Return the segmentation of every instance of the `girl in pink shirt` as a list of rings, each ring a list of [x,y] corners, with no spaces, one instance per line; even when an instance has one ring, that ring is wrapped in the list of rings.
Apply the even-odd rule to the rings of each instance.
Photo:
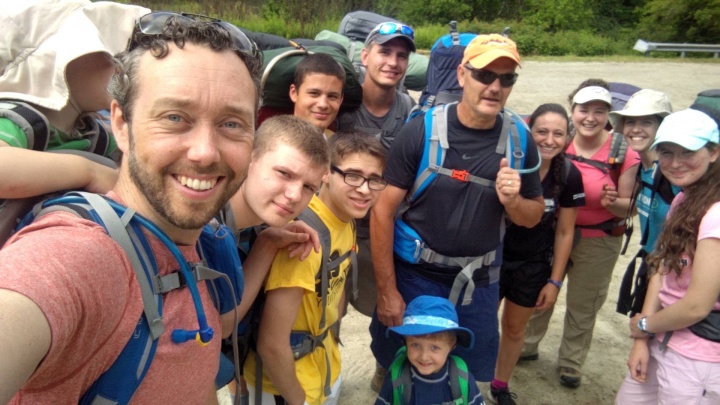
[[[635,340],[628,361],[629,372],[616,398],[616,404],[662,404],[671,403],[720,404],[720,328],[711,325],[702,332],[699,327],[720,314],[720,213],[720,171],[717,123],[707,115],[695,110],[685,110],[669,115],[661,124],[652,147],[656,149],[662,173],[669,181],[683,190],[673,202],[669,215],[654,251],[648,258],[650,281],[642,312],[630,320],[630,334]]]

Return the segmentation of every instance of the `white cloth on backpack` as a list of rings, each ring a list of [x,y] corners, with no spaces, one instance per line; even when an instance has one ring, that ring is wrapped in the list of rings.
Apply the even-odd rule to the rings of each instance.
[[[124,50],[133,31],[136,19],[151,11],[144,7],[107,2],[91,2],[87,0],[25,0],[0,2],[0,41],[3,45],[0,49],[0,98],[17,99],[50,109],[59,111],[68,103],[69,95],[68,85],[65,79],[65,69],[70,62],[81,56],[96,52],[104,52],[112,56]]]

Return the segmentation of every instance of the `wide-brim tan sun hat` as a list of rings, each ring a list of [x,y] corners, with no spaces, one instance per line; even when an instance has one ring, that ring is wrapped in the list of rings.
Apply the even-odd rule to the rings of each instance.
[[[65,75],[66,66],[77,58],[91,53],[102,52],[112,56],[124,50],[133,31],[136,19],[151,11],[145,7],[126,5],[108,1],[92,2],[85,0],[18,0],[0,2],[0,43],[4,45],[0,49],[0,97],[21,100],[59,112],[69,102],[69,90]]]
[[[614,131],[622,133],[623,129],[624,117],[639,117],[656,115],[663,118],[672,113],[672,107],[669,99],[665,93],[656,90],[648,89],[642,89],[632,95],[626,104],[623,110],[610,112],[609,119]]]

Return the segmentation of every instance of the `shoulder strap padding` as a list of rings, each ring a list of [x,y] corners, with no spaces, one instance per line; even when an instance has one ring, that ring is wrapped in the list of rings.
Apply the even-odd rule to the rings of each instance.
[[[469,392],[468,371],[467,365],[463,359],[454,355],[449,355],[449,381],[453,398],[455,404],[467,404]]]
[[[321,242],[321,258],[322,262],[320,271],[321,275],[321,289],[322,313],[319,328],[322,329],[326,327],[326,320],[325,311],[327,303],[327,293],[329,286],[329,271],[334,268],[339,266],[350,257],[351,265],[350,274],[352,282],[352,290],[353,298],[356,299],[357,295],[357,270],[356,243],[353,241],[353,248],[331,261],[329,256],[332,250],[332,243],[330,231],[324,223],[312,209],[307,208],[297,217],[317,231]],[[354,231],[354,222],[352,225]]]
[[[398,350],[392,363],[389,369],[393,391],[393,405],[409,405],[412,393],[412,373],[410,367],[410,363],[407,359],[407,350],[406,346],[402,346]]]
[[[56,211],[70,212],[90,220],[88,213],[92,212],[92,219],[105,228],[111,238],[123,248],[135,271],[143,300],[143,315],[140,319],[132,336],[110,368],[102,374],[84,394],[80,401],[81,404],[105,403],[128,403],[134,394],[148,370],[156,349],[159,335],[164,331],[161,312],[161,296],[155,294],[151,286],[152,277],[157,275],[157,266],[148,242],[140,229],[134,227],[130,222],[134,214],[133,210],[129,208],[120,217],[106,200],[99,195],[77,191],[66,196],[82,197],[86,203],[78,203],[74,202],[55,204],[51,200],[46,207],[37,206],[34,218]],[[60,197],[59,202],[66,197]]]

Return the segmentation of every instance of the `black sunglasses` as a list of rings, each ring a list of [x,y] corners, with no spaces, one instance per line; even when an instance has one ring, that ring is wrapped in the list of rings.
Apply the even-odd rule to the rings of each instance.
[[[485,85],[489,85],[493,83],[496,79],[499,79],[501,87],[505,87],[505,88],[513,86],[516,82],[519,75],[516,73],[512,73],[498,74],[489,70],[473,68],[473,67],[469,65],[465,65],[464,68],[470,71],[473,79],[476,80]]]
[[[386,188],[387,184],[387,181],[381,178],[366,178],[356,173],[347,173],[340,169],[336,166],[331,164],[331,170],[343,176],[344,182],[349,185],[355,187],[361,187],[367,180],[369,189],[375,191],[380,191]]]
[[[225,21],[207,16],[197,14],[183,13],[179,13],[164,11],[159,11],[146,14],[136,20],[135,30],[141,32],[146,35],[162,35],[167,22],[171,18],[188,21],[205,21],[210,22],[222,28],[228,33],[234,44],[237,50],[249,53],[252,55],[259,55],[259,51],[255,42],[248,37],[244,32],[234,25]],[[134,35],[132,35],[127,47],[127,53],[138,47],[138,42],[134,40]]]

